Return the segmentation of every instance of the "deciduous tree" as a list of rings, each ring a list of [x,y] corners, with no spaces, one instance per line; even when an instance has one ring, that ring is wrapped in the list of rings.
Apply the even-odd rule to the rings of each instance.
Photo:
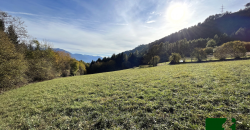
[[[170,60],[170,64],[174,64],[179,63],[180,59],[181,59],[181,55],[178,53],[172,53],[172,54],[169,59]]]
[[[24,56],[20,53],[17,52],[14,45],[10,40],[6,34],[2,31],[0,31],[0,89],[13,87],[13,86],[22,84],[27,82],[25,75],[25,73],[27,69],[27,63],[24,59]]]
[[[207,55],[203,49],[199,48],[195,48],[193,52],[193,56],[199,61],[203,61],[202,60],[207,58]]]
[[[151,61],[150,59],[150,64],[154,66],[157,66],[157,62],[158,64],[160,60],[160,57],[156,55],[157,56],[152,57]]]
[[[71,75],[75,76],[77,72],[79,69],[79,62],[77,60],[73,59],[71,59],[70,62],[70,67],[71,67],[70,71]]]
[[[216,41],[212,39],[207,42],[207,46],[205,47],[215,47],[216,45]]]

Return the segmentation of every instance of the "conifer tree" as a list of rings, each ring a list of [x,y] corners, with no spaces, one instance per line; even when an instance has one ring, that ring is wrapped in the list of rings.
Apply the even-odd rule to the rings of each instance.
[[[18,37],[15,30],[13,25],[10,25],[7,29],[7,33],[9,38],[13,44],[18,45],[19,42]]]

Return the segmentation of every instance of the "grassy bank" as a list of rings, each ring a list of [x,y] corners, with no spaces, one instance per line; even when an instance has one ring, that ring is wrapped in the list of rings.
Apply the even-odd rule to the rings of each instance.
[[[156,67],[131,69],[119,71],[81,76],[62,78],[52,80],[28,85],[18,89],[12,90],[0,95],[0,129],[103,129],[154,129],[205,129],[205,118],[235,118],[237,122],[236,129],[250,129],[250,60],[244,60],[242,61],[232,61],[197,64],[164,65]]]

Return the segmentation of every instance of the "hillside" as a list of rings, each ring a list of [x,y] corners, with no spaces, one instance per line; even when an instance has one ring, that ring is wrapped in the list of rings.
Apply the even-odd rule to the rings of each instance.
[[[223,14],[218,14],[212,15],[207,18],[202,22],[198,24],[188,28],[185,28],[177,32],[171,34],[167,36],[150,43],[146,44],[142,46],[139,46],[131,50],[123,52],[127,54],[132,53],[134,53],[137,49],[140,53],[144,53],[145,55],[145,50],[148,50],[149,46],[155,45],[156,44],[160,44],[161,42],[166,43],[164,42],[172,43],[183,39],[192,40],[202,38],[213,38],[216,34],[219,36],[225,33],[232,38],[238,40],[246,41],[250,41],[250,36],[249,38],[250,32],[250,8],[246,8],[235,13],[227,12]],[[242,33],[240,28],[245,28],[244,33],[243,31]],[[219,45],[223,44],[222,43],[222,42],[218,44]]]
[[[205,118],[235,118],[237,122],[236,129],[241,130],[245,130],[250,129],[249,123],[250,121],[250,79],[250,60],[241,60],[239,61],[231,61],[208,63],[185,64],[175,65],[168,65],[149,68],[139,68],[96,74],[64,78],[60,78],[28,85],[18,89],[12,90],[0,95],[0,129],[97,129],[205,129]]]
[[[140,45],[135,48],[134,49],[123,52],[124,54],[129,55],[131,53],[135,53],[137,51],[140,53],[138,54],[142,53],[141,54],[143,53],[148,50],[149,46],[150,45]],[[140,55],[140,57],[141,56],[143,55]]]
[[[77,54],[73,54],[69,52],[59,48],[52,48],[56,51],[63,51],[70,54],[71,56],[71,57],[75,58],[75,59],[80,61],[81,60],[87,63],[90,63],[92,60],[95,61],[99,58],[102,59],[102,57],[98,56],[87,55]]]

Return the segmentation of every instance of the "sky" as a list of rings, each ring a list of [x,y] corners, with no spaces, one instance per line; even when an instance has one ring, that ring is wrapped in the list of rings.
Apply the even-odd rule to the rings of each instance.
[[[27,27],[28,34],[40,41],[45,40],[53,45],[53,48],[60,48],[73,53],[101,56],[109,56],[133,49],[139,45],[146,44],[152,42],[184,28],[187,28],[196,25],[200,22],[203,22],[208,16],[221,13],[221,7],[223,4],[224,11],[234,12],[240,9],[244,9],[244,5],[250,1],[248,0],[0,0],[0,10],[4,11],[13,16],[21,17]]]

